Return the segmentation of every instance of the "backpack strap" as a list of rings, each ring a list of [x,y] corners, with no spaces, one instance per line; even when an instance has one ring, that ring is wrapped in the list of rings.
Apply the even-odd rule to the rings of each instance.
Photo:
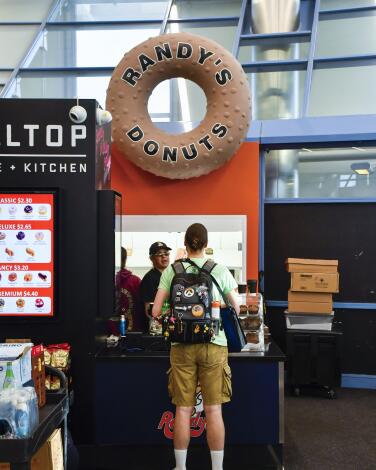
[[[231,307],[231,305],[224,293],[220,286],[218,282],[210,272],[209,274],[212,279],[212,280],[223,299],[223,300],[227,307]]]
[[[201,271],[205,271],[211,278],[213,282],[217,288],[220,294],[221,295],[226,306],[231,307],[231,305],[228,300],[223,291],[219,285],[218,281],[215,278],[211,273],[211,272],[216,265],[216,263],[212,260],[210,260],[210,259],[206,261],[202,268],[200,268],[191,260],[187,258],[183,261],[187,262]],[[210,271],[208,271],[206,267],[208,263],[209,267]]]
[[[210,259],[207,260],[201,268],[194,262],[191,259],[187,258],[183,260],[183,261],[197,268],[199,272],[204,271],[208,274],[212,273],[211,272],[217,264],[212,260]]]
[[[174,269],[175,274],[181,274],[185,272],[185,269],[183,264],[181,260],[174,262],[172,265],[173,271]]]
[[[215,260],[209,259],[208,259],[202,267],[201,269],[209,274],[211,273],[214,268],[214,267],[218,264],[213,261]]]

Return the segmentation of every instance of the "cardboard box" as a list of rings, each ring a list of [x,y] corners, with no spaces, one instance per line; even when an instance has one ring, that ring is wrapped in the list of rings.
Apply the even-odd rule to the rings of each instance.
[[[34,455],[31,460],[31,470],[64,470],[63,450],[61,432],[60,428],[57,428],[51,435],[47,440]],[[10,470],[10,463],[0,463],[0,470]]]
[[[333,310],[333,306],[332,302],[288,302],[288,312],[291,313],[317,314],[331,314]]]
[[[286,261],[286,268],[288,272],[316,273],[336,273],[338,270],[338,260],[330,260],[312,259],[308,259],[288,258]]]
[[[4,381],[8,362],[12,362],[12,368],[16,386],[22,387],[23,386],[32,379],[31,358],[31,349],[33,345],[32,343],[0,343],[0,388],[2,388]]]
[[[31,463],[31,470],[64,470],[62,441],[60,428],[57,428],[51,435],[44,444],[32,458]]]
[[[291,291],[323,292],[332,293],[337,293],[339,288],[339,277],[338,273],[301,273],[291,272]]]
[[[332,302],[332,293],[314,292],[297,291],[293,291],[289,290],[288,293],[288,301],[291,302]]]
[[[32,342],[31,339],[27,338],[20,338],[16,339],[10,338],[6,338],[5,343],[30,343]]]

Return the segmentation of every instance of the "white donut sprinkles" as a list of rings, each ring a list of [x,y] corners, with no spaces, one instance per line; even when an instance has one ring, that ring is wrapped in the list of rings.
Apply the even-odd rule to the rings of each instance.
[[[164,35],[148,39],[126,54],[116,68],[112,76],[107,93],[106,107],[112,114],[112,136],[119,150],[132,162],[146,171],[172,179],[185,179],[206,174],[219,167],[232,157],[246,136],[250,117],[250,95],[247,77],[238,61],[228,51],[218,44],[204,37],[186,33]],[[153,125],[147,109],[148,100],[153,90],[160,82],[175,77],[181,77],[194,81],[204,90],[207,101],[207,112],[203,121],[192,131],[176,135],[168,134]]]

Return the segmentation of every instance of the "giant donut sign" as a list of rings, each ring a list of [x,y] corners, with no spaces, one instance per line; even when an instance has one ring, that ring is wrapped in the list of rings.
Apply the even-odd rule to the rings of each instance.
[[[108,88],[106,106],[113,116],[112,134],[114,143],[127,158],[139,167],[156,175],[172,179],[185,179],[206,174],[219,167],[232,157],[246,136],[250,115],[250,95],[247,77],[238,61],[220,45],[204,37],[186,33],[164,35],[149,39],[136,47],[126,54],[115,69]],[[182,77],[198,84],[204,91],[207,101],[207,112],[202,122],[194,129],[188,132],[174,135],[157,128],[152,122],[147,109],[148,100],[153,90],[160,82],[175,77]]]

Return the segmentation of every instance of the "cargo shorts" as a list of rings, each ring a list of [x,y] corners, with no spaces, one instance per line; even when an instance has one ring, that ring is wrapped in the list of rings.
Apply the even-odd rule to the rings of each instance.
[[[168,390],[173,403],[177,406],[195,406],[196,402],[196,389],[199,382],[200,383],[204,405],[217,405],[231,401],[232,392],[231,379],[231,370],[228,364],[228,351],[227,347],[215,345],[216,344],[179,344],[171,346],[170,359],[171,366],[168,372]]]

